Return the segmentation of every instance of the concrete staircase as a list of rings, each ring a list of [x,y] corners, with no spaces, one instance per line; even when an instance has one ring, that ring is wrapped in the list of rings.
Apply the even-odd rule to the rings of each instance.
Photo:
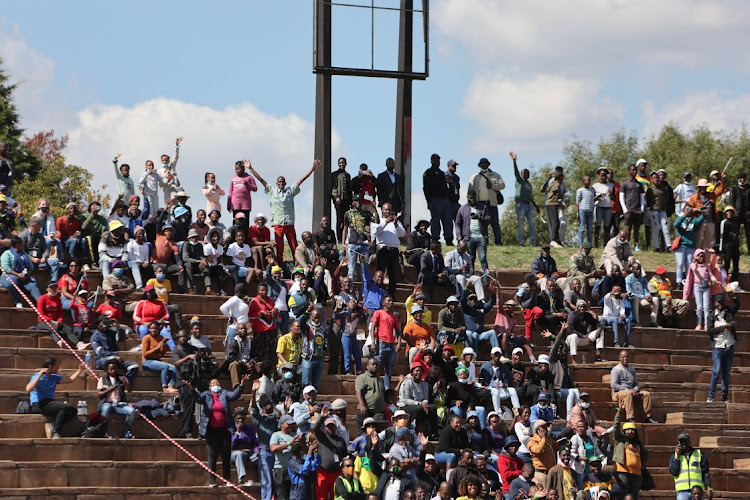
[[[83,424],[75,419],[64,428],[62,439],[46,439],[44,416],[12,414],[19,401],[26,400],[25,385],[47,356],[54,355],[62,361],[62,374],[72,374],[77,364],[71,353],[59,349],[46,333],[26,329],[36,323],[36,315],[29,309],[16,309],[7,294],[0,292],[0,497],[6,498],[167,499],[205,499],[238,494],[232,490],[207,488],[207,474],[139,417],[133,429],[136,439],[82,439],[77,437]],[[652,455],[648,466],[656,481],[657,490],[640,495],[645,499],[674,498],[673,481],[666,468],[679,433],[688,431],[710,460],[715,498],[750,499],[750,343],[750,314],[743,310],[738,317],[739,340],[735,356],[730,403],[705,403],[712,364],[707,335],[690,329],[633,328],[631,363],[635,366],[643,387],[654,392],[654,416],[664,425],[638,424],[640,432]],[[612,335],[606,332],[605,362],[573,365],[571,369],[581,389],[592,394],[592,404],[599,418],[609,423],[616,409],[610,397],[609,374],[620,350],[612,347]],[[203,333],[210,338],[217,359],[224,359],[222,341],[226,324],[218,309],[225,297],[172,294],[172,302],[180,304],[185,321],[195,314],[203,320]],[[320,400],[342,397],[349,402],[347,423],[352,437],[356,434],[354,376],[322,376]],[[98,402],[93,376],[62,387],[55,398],[72,404],[86,400],[90,411]],[[150,399],[165,400],[171,395],[161,393],[159,379],[156,373],[140,370],[130,400]],[[397,286],[395,310],[405,317],[404,301],[412,291],[417,274],[408,266],[406,276]],[[522,271],[494,272],[502,287],[503,300],[512,296],[526,273]],[[178,443],[201,460],[206,460],[205,442],[197,439],[179,439]],[[153,421],[171,437],[178,433],[179,417],[171,416]],[[450,291],[437,286],[434,301],[429,306],[435,319]],[[139,362],[141,353],[127,351],[138,343],[131,339],[121,345],[122,358]],[[109,428],[113,435],[121,435],[123,419],[113,414]],[[88,277],[94,288],[102,281],[99,273],[91,272]],[[535,338],[537,356],[547,351],[541,338]],[[406,360],[400,357],[396,373],[407,373]],[[489,359],[489,348],[480,350],[478,364]],[[694,327],[694,315],[689,313],[681,327]],[[233,406],[248,406],[250,397],[246,393]],[[740,293],[742,306],[750,305],[750,293]],[[257,470],[251,465],[249,478],[258,481]],[[246,489],[253,496],[259,498],[259,487]],[[491,325],[495,308],[486,315],[486,323]],[[43,284],[48,277],[37,272],[37,280]],[[519,332],[523,329],[523,317],[517,314]],[[647,312],[642,309],[642,322],[648,325]]]

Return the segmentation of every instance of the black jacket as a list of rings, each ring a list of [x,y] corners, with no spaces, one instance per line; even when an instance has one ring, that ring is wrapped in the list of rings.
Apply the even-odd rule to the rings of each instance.
[[[469,439],[467,435],[463,430],[455,431],[448,425],[446,425],[441,432],[439,438],[437,448],[436,447],[437,452],[444,452],[460,456],[462,450],[469,447]]]
[[[439,167],[432,167],[432,166],[423,173],[423,192],[427,203],[431,203],[432,199],[449,199],[449,189],[445,174]]]
[[[399,212],[403,208],[404,202],[404,198],[405,184],[403,175],[394,172],[395,183],[391,181],[387,170],[377,176],[378,205],[381,206],[385,203],[390,203],[395,213]]]

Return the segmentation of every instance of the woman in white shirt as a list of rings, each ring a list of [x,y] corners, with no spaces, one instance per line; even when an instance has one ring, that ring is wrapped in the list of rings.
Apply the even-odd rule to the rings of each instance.
[[[134,230],[135,239],[131,239],[126,245],[127,262],[134,280],[136,288],[136,292],[143,292],[143,286],[142,271],[149,269],[149,265],[151,248],[145,239],[146,235],[144,227],[136,226]]]
[[[235,294],[220,306],[220,310],[228,319],[228,325],[224,345],[226,346],[236,334],[236,325],[239,323],[249,324],[248,314],[249,310],[246,293],[247,289],[245,283],[238,283],[235,286]]]
[[[218,285],[218,294],[222,296],[226,295],[224,288],[224,277],[228,272],[222,261],[224,253],[223,247],[220,243],[223,231],[215,228],[210,230],[207,235],[208,243],[204,244],[203,249],[204,255],[208,265],[210,276],[215,277]],[[211,287],[207,287],[206,292],[207,295],[214,295],[216,294]]]

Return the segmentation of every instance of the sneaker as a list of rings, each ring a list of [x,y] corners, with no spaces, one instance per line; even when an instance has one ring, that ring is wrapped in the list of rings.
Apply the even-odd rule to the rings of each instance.
[[[130,431],[126,431],[124,435],[124,439],[132,439],[134,437],[132,433]]]
[[[640,249],[638,244],[635,244],[634,247],[634,252],[640,252]]]
[[[599,355],[598,354],[595,358],[595,362],[602,362],[604,361],[602,357]]]
[[[707,398],[706,402],[709,403],[713,403],[715,401],[714,398],[710,397],[708,398]]]
[[[83,267],[83,271],[86,272],[90,271],[91,269],[91,268],[88,264],[84,264]]]
[[[619,342],[615,342],[614,345],[615,348],[619,348],[620,346]]]
[[[650,416],[648,416],[646,422],[652,424],[657,424],[660,422],[658,422]]]
[[[52,434],[52,438],[55,439],[61,438],[61,435],[59,433],[55,432]]]
[[[217,484],[215,483],[209,483],[209,487],[214,488],[218,487],[217,486]]]
[[[16,308],[22,309],[24,307],[22,303],[18,302],[15,305]]]
[[[138,293],[143,293],[144,291],[144,287],[139,287],[137,288],[136,288],[135,292]]]
[[[622,347],[625,348],[627,348],[631,346],[627,343],[624,343]]]

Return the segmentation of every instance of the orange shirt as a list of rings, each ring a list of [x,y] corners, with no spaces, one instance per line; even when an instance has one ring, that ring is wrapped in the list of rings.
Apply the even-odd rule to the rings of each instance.
[[[419,347],[420,343],[424,343],[425,345],[429,345],[430,341],[434,336],[433,330],[430,325],[424,322],[420,324],[411,321],[406,324],[404,328],[403,333],[406,338],[411,337],[414,344]]]
[[[177,256],[179,252],[178,246],[173,240],[169,240],[162,234],[157,234],[156,239],[154,244],[154,248],[151,260],[152,263],[165,264],[170,264],[172,256]]]
[[[159,348],[159,343],[163,340],[167,340],[161,335],[154,336],[147,334],[142,340],[142,360],[150,359],[153,360],[158,360],[167,353],[168,347],[166,343]]]
[[[640,447],[632,444],[628,442],[625,452],[625,465],[621,465],[620,463],[615,463],[615,470],[618,472],[624,472],[640,476],[642,466],[640,454]]]

